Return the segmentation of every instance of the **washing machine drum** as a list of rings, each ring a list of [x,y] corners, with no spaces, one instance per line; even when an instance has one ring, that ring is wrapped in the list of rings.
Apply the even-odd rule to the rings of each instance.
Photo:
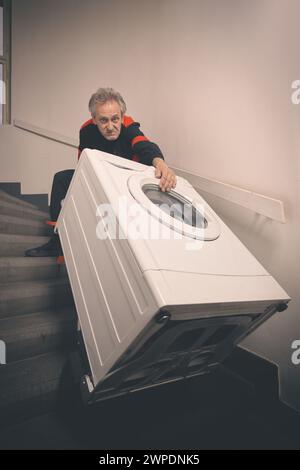
[[[205,202],[193,188],[178,184],[176,188],[168,192],[160,191],[159,182],[158,178],[149,177],[139,174],[135,174],[130,177],[128,181],[128,187],[131,194],[136,201],[144,207],[147,212],[171,229],[188,237],[201,240],[216,240],[220,235],[220,225]]]

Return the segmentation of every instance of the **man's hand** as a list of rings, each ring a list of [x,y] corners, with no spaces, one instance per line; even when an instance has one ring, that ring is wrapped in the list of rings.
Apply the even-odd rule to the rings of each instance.
[[[155,168],[155,176],[156,178],[160,178],[159,186],[162,191],[169,191],[176,186],[176,177],[174,173],[168,166],[162,158],[157,157],[153,159],[152,164]]]

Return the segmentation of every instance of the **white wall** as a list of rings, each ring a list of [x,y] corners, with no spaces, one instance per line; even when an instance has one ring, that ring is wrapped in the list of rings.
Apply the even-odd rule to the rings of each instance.
[[[13,117],[76,138],[79,126],[88,117],[87,104],[90,94],[99,86],[113,86],[122,92],[128,104],[130,114],[142,123],[147,134],[161,145],[169,164],[267,195],[284,201],[288,221],[284,226],[215,198],[209,198],[214,207],[230,226],[294,299],[288,310],[272,319],[246,341],[245,346],[279,364],[282,383],[282,399],[300,408],[300,368],[291,364],[291,342],[300,338],[299,250],[300,228],[299,216],[300,190],[299,125],[300,107],[291,103],[291,82],[300,78],[300,60],[298,56],[300,3],[296,0],[142,0],[62,0],[13,0],[13,66],[12,75]],[[73,151],[33,136],[23,148],[11,138],[13,151],[11,159],[2,164],[6,180],[21,179],[28,192],[50,190],[51,174],[75,161]]]

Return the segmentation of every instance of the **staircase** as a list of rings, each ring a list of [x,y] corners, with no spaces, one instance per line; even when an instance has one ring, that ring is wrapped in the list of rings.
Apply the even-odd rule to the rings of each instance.
[[[49,448],[120,449],[189,449],[193,448],[212,449],[292,449],[298,449],[299,417],[278,401],[278,372],[276,366],[240,348],[236,349],[215,374],[200,376],[191,379],[100,403],[88,409],[84,409],[74,390],[78,388],[69,373],[69,356],[76,348],[76,313],[65,266],[57,265],[55,258],[24,258],[24,250],[47,242],[52,230],[45,224],[48,214],[38,209],[32,202],[40,203],[38,199],[30,202],[22,200],[15,187],[13,196],[2,190],[0,185],[0,340],[5,341],[7,350],[6,365],[0,365],[0,448],[23,449]],[[59,409],[58,414],[51,411]]]
[[[53,230],[44,223],[49,214],[40,210],[33,204],[23,200],[14,187],[14,196],[0,189],[0,339],[6,343],[6,365],[0,365],[0,426],[32,417],[49,411],[56,406],[62,392],[72,385],[66,373],[69,353],[76,347],[76,314],[70,286],[65,266],[58,265],[55,258],[24,258],[24,250],[47,242]]]

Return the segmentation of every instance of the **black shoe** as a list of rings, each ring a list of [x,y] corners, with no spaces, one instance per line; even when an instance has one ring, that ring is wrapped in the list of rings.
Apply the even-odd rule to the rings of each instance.
[[[57,257],[62,255],[62,250],[60,242],[58,235],[54,234],[52,237],[47,243],[39,247],[34,248],[26,250],[25,252],[25,256],[30,257]]]

